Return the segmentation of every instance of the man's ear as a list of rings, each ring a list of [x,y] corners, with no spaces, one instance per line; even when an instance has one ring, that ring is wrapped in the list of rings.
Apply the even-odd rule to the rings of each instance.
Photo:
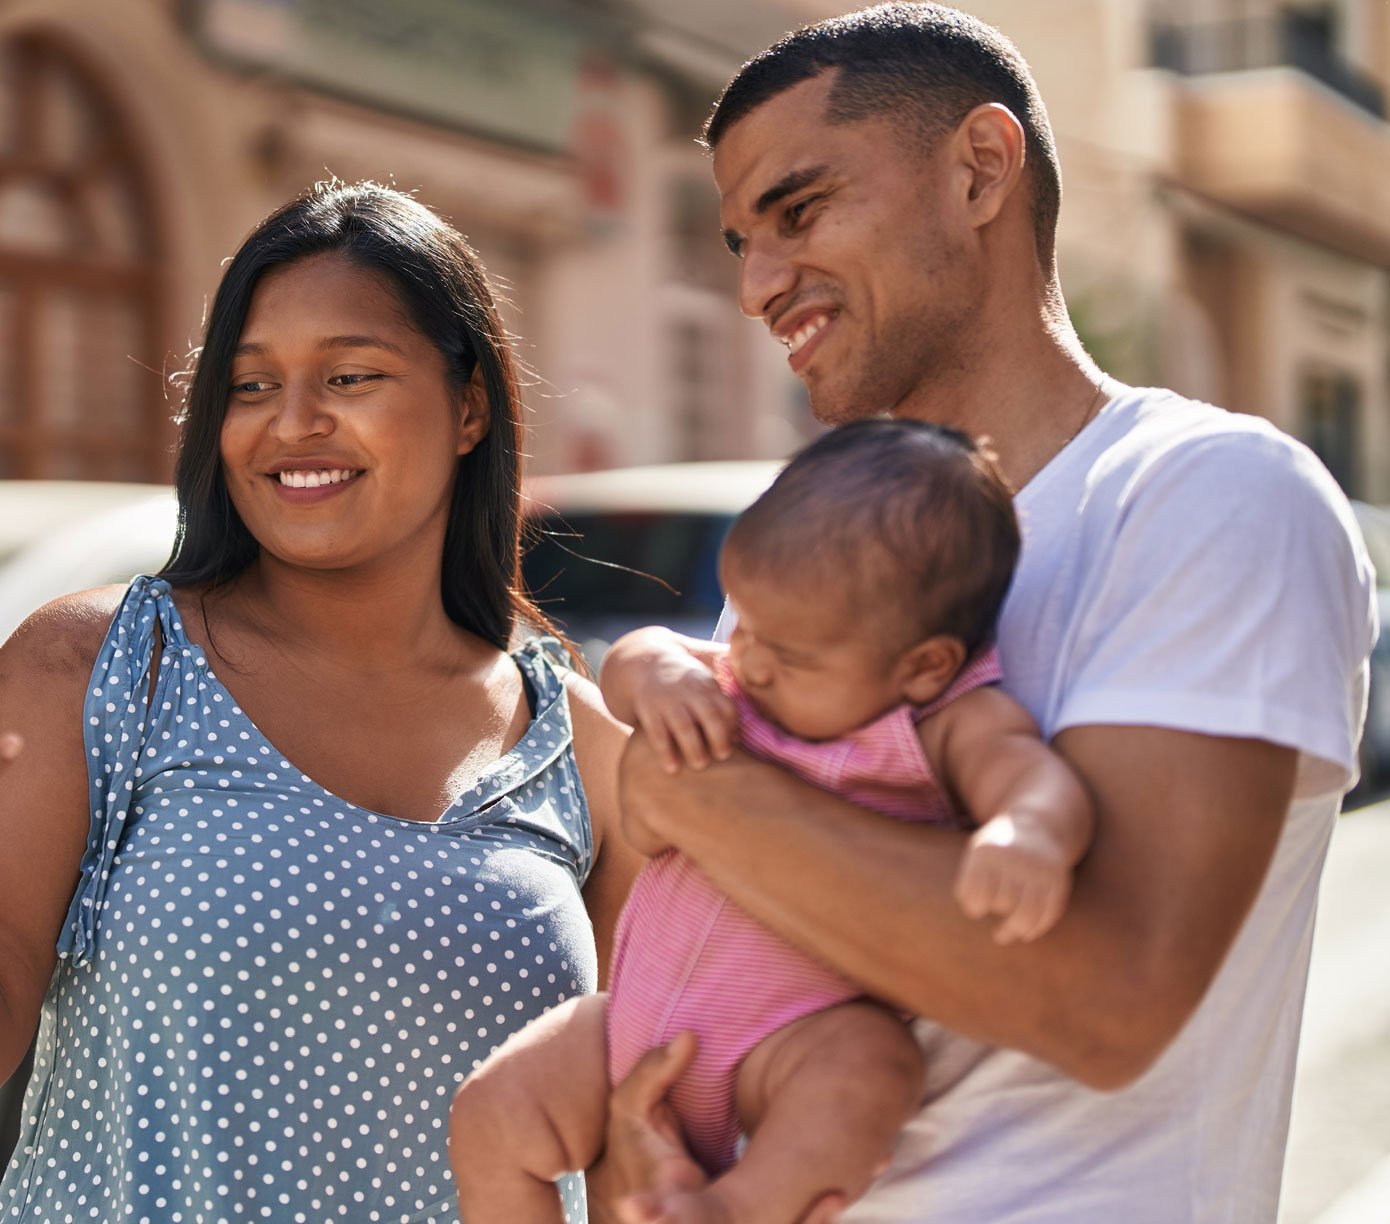
[[[977,229],[996,219],[1022,179],[1026,160],[1026,138],[1019,120],[1006,106],[993,102],[977,106],[965,116],[952,138],[956,157],[967,173],[968,193],[965,206],[968,217]]]
[[[472,374],[460,397],[457,433],[457,454],[462,455],[471,452],[487,434],[490,427],[491,407],[486,385],[483,379],[481,362],[475,362]]]
[[[964,643],[957,637],[947,634],[938,634],[914,645],[905,652],[898,664],[903,700],[915,705],[925,705],[944,692],[965,662],[966,654]]]

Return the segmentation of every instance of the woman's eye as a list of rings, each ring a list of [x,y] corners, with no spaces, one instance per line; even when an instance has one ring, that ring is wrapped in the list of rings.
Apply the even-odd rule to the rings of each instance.
[[[329,379],[330,385],[346,387],[354,387],[382,379],[384,375],[373,373],[351,373],[336,375]]]
[[[232,384],[230,391],[231,395],[239,395],[246,396],[259,394],[271,388],[271,383],[255,379]]]

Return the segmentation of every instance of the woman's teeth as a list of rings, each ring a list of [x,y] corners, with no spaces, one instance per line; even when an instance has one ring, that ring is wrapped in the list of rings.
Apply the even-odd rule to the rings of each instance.
[[[341,483],[352,479],[361,474],[360,470],[334,469],[330,470],[308,471],[301,470],[282,471],[277,474],[281,485],[298,488],[315,488],[324,485]]]

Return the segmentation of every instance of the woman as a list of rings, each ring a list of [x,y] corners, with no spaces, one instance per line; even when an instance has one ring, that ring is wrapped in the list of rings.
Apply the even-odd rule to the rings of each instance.
[[[510,1032],[569,995],[592,989],[636,861],[617,833],[614,779],[625,736],[588,683],[558,669],[537,639],[508,654],[514,630],[546,621],[518,590],[518,403],[512,362],[484,277],[462,237],[414,200],[372,184],[319,186],[254,230],[225,272],[188,390],[177,474],[181,533],[161,575],[62,599],[34,614],[0,653],[0,724],[24,738],[0,792],[0,1078],[15,1065],[43,1013],[19,1149],[0,1189],[0,1218],[32,1224],[72,1220],[457,1220],[445,1149],[449,1103],[458,1081]]]

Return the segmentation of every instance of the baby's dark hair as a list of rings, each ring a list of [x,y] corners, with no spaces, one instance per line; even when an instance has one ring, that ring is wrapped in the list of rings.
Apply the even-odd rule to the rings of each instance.
[[[919,421],[874,419],[837,427],[798,453],[761,497],[736,520],[725,542],[726,557],[738,570],[772,580],[818,581],[833,587],[852,583],[858,607],[899,613],[903,638],[893,649],[943,633],[960,639],[969,654],[991,642],[1019,552],[1020,536],[1011,498],[989,451],[961,432]]]

